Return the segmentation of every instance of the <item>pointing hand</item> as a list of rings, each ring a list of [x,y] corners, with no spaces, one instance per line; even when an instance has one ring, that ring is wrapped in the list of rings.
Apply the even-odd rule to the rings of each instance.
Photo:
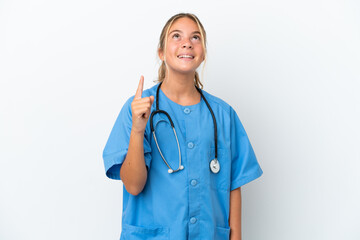
[[[131,104],[132,116],[132,130],[142,133],[145,131],[146,125],[150,115],[151,106],[152,106],[154,100],[154,96],[146,97],[142,98],[143,87],[144,83],[144,78],[145,77],[141,76],[137,90],[135,94],[135,96]]]

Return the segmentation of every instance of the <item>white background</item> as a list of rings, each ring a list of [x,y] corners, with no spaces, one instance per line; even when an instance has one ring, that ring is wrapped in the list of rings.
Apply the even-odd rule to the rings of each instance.
[[[27,239],[42,240],[119,239],[120,234],[122,203],[122,182],[106,179],[102,157],[102,151],[118,114],[126,99],[135,93],[141,73],[145,78],[145,89],[151,87],[157,76],[158,61],[155,53],[160,32],[168,18],[181,11],[196,13],[208,32],[208,57],[203,80],[205,90],[229,103],[237,112],[248,134],[264,173],[262,177],[243,187],[243,236],[245,240],[360,240],[359,220],[360,216],[360,107],[360,3],[355,0],[249,1],[140,1],[127,2],[106,0],[100,1],[69,0],[59,1],[35,0],[0,0],[0,236],[0,240]]]

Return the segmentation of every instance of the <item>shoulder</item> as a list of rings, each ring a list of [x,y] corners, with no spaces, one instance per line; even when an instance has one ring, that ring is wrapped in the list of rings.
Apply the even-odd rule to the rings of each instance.
[[[219,97],[216,96],[204,90],[202,90],[202,92],[204,96],[212,108],[218,108],[220,112],[221,111],[225,112],[228,116],[232,116],[233,114],[234,109],[231,106],[231,105]]]
[[[203,90],[203,93],[205,97],[208,101],[211,107],[212,107],[217,119],[221,119],[220,120],[219,122],[225,124],[230,130],[230,134],[240,134],[237,136],[241,136],[246,135],[246,133],[244,127],[239,117],[239,116],[233,107],[225,101],[220,98],[208,93],[207,92]]]

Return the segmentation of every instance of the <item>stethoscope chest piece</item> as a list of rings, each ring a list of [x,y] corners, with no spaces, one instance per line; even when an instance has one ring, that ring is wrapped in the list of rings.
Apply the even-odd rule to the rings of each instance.
[[[218,173],[220,170],[220,166],[219,162],[216,158],[212,160],[211,160],[210,164],[210,168],[213,173]]]

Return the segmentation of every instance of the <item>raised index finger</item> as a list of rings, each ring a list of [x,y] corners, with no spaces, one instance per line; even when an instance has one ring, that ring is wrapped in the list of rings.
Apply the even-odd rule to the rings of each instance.
[[[144,81],[144,77],[142,76],[141,75],[138,87],[134,98],[136,99],[140,99],[142,96]]]

